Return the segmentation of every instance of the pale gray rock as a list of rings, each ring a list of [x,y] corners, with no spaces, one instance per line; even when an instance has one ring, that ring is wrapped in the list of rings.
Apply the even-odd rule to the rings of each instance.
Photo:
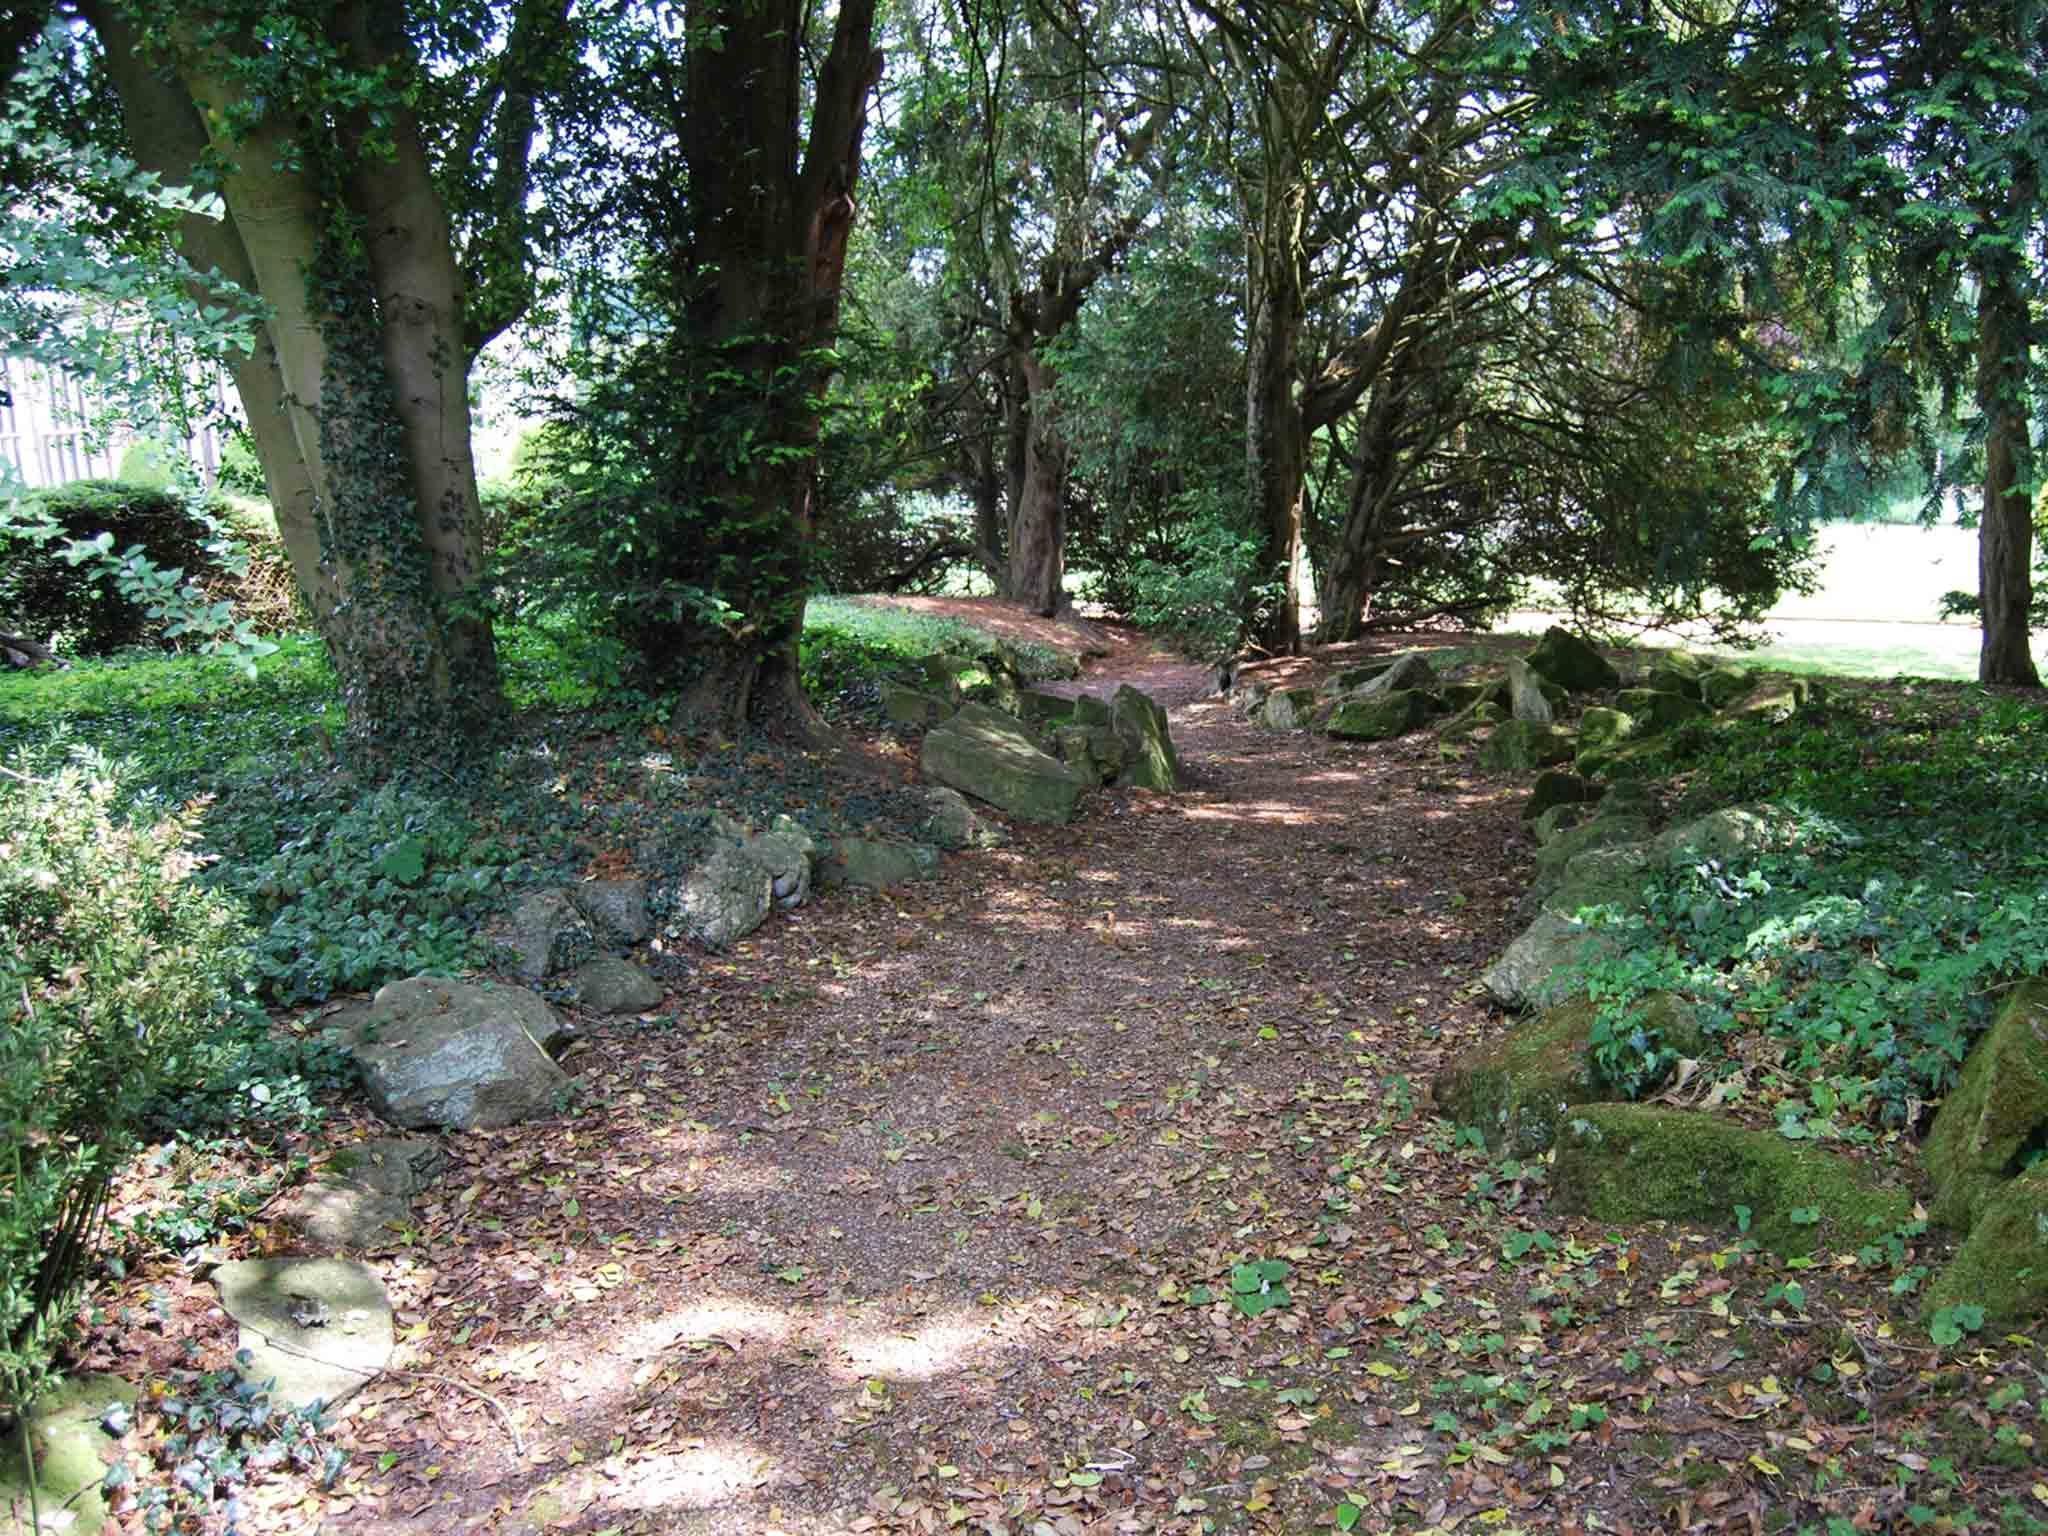
[[[952,719],[926,733],[920,755],[920,767],[925,776],[1024,819],[1061,825],[1071,820],[1083,792],[1093,786],[1090,775],[1046,753],[1020,722],[996,709],[970,703]]]
[[[274,1406],[306,1410],[318,1402],[331,1410],[368,1384],[388,1365],[395,1345],[394,1315],[381,1283],[365,1265],[349,1259],[249,1259],[220,1265],[211,1275],[225,1313],[239,1325],[237,1370],[247,1382],[268,1386]]]
[[[608,947],[624,947],[644,943],[654,932],[647,882],[642,878],[587,881],[569,888],[567,893],[599,943]]]
[[[600,957],[581,966],[572,978],[571,991],[577,1005],[594,1014],[615,1015],[645,1012],[659,1006],[667,995],[660,983],[644,969],[631,961],[615,957]]]
[[[686,874],[674,887],[674,932],[712,950],[723,950],[759,927],[773,909],[775,873],[752,853],[735,844],[717,847],[710,856]]]
[[[1180,766],[1172,743],[1166,710],[1148,695],[1127,683],[1119,687],[1110,703],[1111,727],[1124,746],[1124,759],[1118,779],[1121,784],[1171,792],[1177,788]]]
[[[528,895],[513,912],[506,944],[514,956],[513,972],[524,982],[537,982],[560,970],[569,969],[591,951],[591,933],[567,890],[547,890]]]
[[[1511,717],[1531,724],[1548,725],[1554,722],[1557,713],[1544,693],[1539,675],[1520,657],[1509,657],[1505,663],[1509,688]]]
[[[386,984],[348,1032],[348,1044],[360,1067],[371,1102],[383,1118],[402,1127],[470,1129],[503,1126],[551,1112],[568,1079],[547,1051],[568,1038],[565,1026],[546,1003],[525,988],[419,977]]]

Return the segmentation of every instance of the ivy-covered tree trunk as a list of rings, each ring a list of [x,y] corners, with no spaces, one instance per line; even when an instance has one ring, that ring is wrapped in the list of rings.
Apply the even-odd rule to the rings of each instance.
[[[2033,539],[2029,423],[2025,400],[2029,358],[2027,299],[2018,283],[2017,257],[1999,254],[1979,262],[1977,397],[1985,423],[1983,503],[1979,531],[1979,574],[1982,633],[1979,677],[1983,683],[2038,687],[2040,683],[2029,642]]]
[[[137,155],[172,181],[191,181],[201,164],[212,164],[227,214],[220,224],[186,220],[186,256],[195,266],[216,268],[262,297],[266,307],[254,354],[234,371],[294,569],[341,681],[350,748],[374,763],[459,751],[494,728],[502,706],[491,628],[482,610],[463,322],[465,290],[413,111],[395,99],[332,117],[257,77],[269,61],[254,41],[200,26],[196,13],[146,42],[117,5],[88,0],[81,10],[97,31]],[[343,67],[382,82],[403,81],[414,68],[403,36],[372,25],[385,14],[356,3],[329,12],[327,37]]]
[[[681,134],[688,163],[687,244],[681,256],[685,343],[699,360],[711,360],[724,381],[707,400],[715,413],[739,412],[746,425],[730,463],[691,487],[717,525],[711,540],[715,570],[690,575],[725,604],[725,618],[663,624],[647,638],[664,652],[647,660],[681,690],[677,724],[686,730],[728,732],[750,727],[804,738],[823,729],[802,688],[798,650],[807,591],[821,394],[829,366],[820,353],[836,332],[869,97],[881,62],[873,46],[874,0],[847,0],[838,11],[802,142],[805,7],[800,0],[692,0],[686,7],[686,113]]]

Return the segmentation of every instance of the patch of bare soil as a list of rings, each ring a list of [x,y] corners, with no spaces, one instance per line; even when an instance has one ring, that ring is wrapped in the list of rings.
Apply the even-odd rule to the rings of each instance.
[[[1547,1210],[1542,1168],[1499,1163],[1430,1112],[1427,1084],[1446,1054],[1503,1027],[1475,998],[1474,975],[1510,937],[1525,869],[1520,785],[1441,760],[1433,736],[1363,747],[1253,727],[1213,695],[1211,674],[1110,629],[1112,654],[1080,686],[1136,680],[1170,703],[1186,791],[1101,793],[1071,827],[1020,830],[1010,849],[948,858],[942,879],[881,894],[837,894],[776,920],[642,1020],[591,1024],[578,1110],[552,1122],[450,1139],[457,1166],[380,1266],[399,1303],[406,1373],[373,1383],[342,1423],[353,1462],[333,1490],[276,1482],[246,1529],[332,1532],[1099,1533],[1354,1530],[1874,1530],[2035,1505],[2039,1351],[2001,1343],[1952,1361],[1927,1348],[1878,1268],[1835,1254],[1795,1272],[1718,1231],[1600,1229]],[[170,1277],[162,1335],[224,1345],[197,1282]]]

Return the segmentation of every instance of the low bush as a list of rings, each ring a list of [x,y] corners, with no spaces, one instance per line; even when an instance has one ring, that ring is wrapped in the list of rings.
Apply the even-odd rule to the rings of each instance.
[[[918,660],[937,653],[973,659],[999,653],[1024,680],[1043,680],[1071,674],[1072,663],[1047,646],[1002,640],[963,621],[850,598],[820,597],[809,602],[800,647],[803,682],[813,701],[829,712],[862,707],[873,700],[877,684],[885,678],[912,677]]]
[[[1730,1080],[1724,1092],[1770,1108],[1789,1137],[1855,1135],[1908,1127],[1949,1089],[1970,1046],[1989,1021],[2000,985],[2048,969],[2048,854],[2036,834],[2048,812],[2048,713],[2035,704],[1973,692],[1949,703],[1941,694],[1877,720],[1852,708],[1783,726],[1753,724],[1692,735],[1684,783],[1694,805],[1771,800],[1800,819],[1790,848],[1737,859],[1704,859],[1659,872],[1649,883],[1644,911],[1609,918],[1627,943],[1587,972],[1606,1027],[1595,1027],[1594,1060],[1611,1080],[1647,1089],[1661,1079],[1672,1053],[1629,1021],[1642,997],[1663,990],[1685,997],[1722,1055],[1707,1066]]]
[[[216,505],[170,488],[101,481],[84,481],[29,493],[0,540],[7,556],[0,564],[0,612],[15,631],[37,640],[55,639],[61,653],[98,657],[123,647],[164,642],[171,623],[117,583],[65,555],[70,542],[101,539],[113,555],[139,548],[156,571],[178,573],[201,584],[232,572],[231,546]]]
[[[40,1388],[100,1239],[108,1185],[158,1109],[177,1100],[219,1054],[221,1041],[261,1030],[244,983],[246,934],[233,904],[192,878],[202,861],[193,852],[199,806],[129,805],[118,768],[103,759],[90,759],[48,774],[0,776],[0,1124],[8,1129],[0,1159],[0,1387],[13,1406],[32,1398]]]

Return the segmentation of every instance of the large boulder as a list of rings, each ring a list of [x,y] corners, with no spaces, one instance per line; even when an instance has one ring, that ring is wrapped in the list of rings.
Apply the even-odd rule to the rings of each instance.
[[[759,927],[774,907],[775,872],[746,847],[725,841],[672,885],[668,893],[672,932],[712,950],[723,950]]]
[[[1629,1104],[1585,1104],[1567,1114],[1555,1144],[1551,1181],[1556,1208],[1607,1222],[1687,1221],[1728,1229],[1739,1228],[1746,1210],[1748,1234],[1770,1252],[1799,1257],[1822,1245],[1850,1253],[1906,1222],[1911,1216],[1912,1196],[1904,1189],[1880,1188],[1857,1163],[1765,1130],[1744,1127],[1718,1114]]]
[[[920,835],[938,848],[953,851],[969,848],[993,848],[1005,846],[1009,833],[998,823],[989,821],[977,814],[959,791],[939,784],[924,790],[927,812],[919,827]]]
[[[566,889],[568,897],[588,925],[599,944],[609,947],[626,947],[645,942],[654,932],[647,881],[636,878],[587,881]]]
[[[1430,690],[1436,685],[1436,671],[1422,652],[1407,652],[1400,655],[1373,676],[1348,692],[1350,697],[1373,697],[1399,691]]]
[[[592,1014],[615,1015],[642,1013],[658,1007],[666,997],[665,989],[648,971],[631,961],[616,957],[604,956],[587,962],[574,973],[570,990],[577,1005]]]
[[[1256,717],[1261,724],[1276,730],[1301,730],[1309,727],[1318,702],[1315,690],[1305,687],[1272,689],[1264,697],[1258,708]]]
[[[1551,626],[1527,656],[1528,664],[1545,677],[1571,692],[1599,692],[1617,688],[1621,682],[1618,671],[1588,642],[1560,627]]]
[[[513,912],[504,945],[512,953],[511,971],[521,980],[533,984],[558,971],[572,967],[592,952],[592,934],[568,890],[539,891],[524,898]]]
[[[1178,787],[1179,765],[1170,735],[1166,710],[1148,695],[1127,683],[1119,687],[1110,703],[1111,726],[1124,745],[1124,760],[1119,778],[1120,784],[1170,792]]]
[[[1325,731],[1331,737],[1344,740],[1373,741],[1395,738],[1419,727],[1431,714],[1430,696],[1419,690],[1403,689],[1371,694],[1360,693],[1341,699],[1334,707],[1325,723]]]
[[[2006,996],[1990,1029],[1980,1038],[1965,1062],[1958,1081],[1937,1114],[1923,1150],[1923,1162],[1936,1188],[1932,1216],[1957,1231],[1970,1232],[1986,1202],[2019,1171],[2027,1151],[2048,1149],[2048,980],[2036,978],[2021,982]]]
[[[1511,718],[1539,725],[1550,725],[1556,720],[1556,711],[1542,688],[1540,676],[1521,658],[1509,657],[1506,664]]]
[[[278,1219],[320,1250],[366,1251],[391,1247],[398,1242],[398,1233],[411,1222],[412,1198],[426,1190],[446,1165],[446,1156],[436,1141],[421,1137],[367,1139],[334,1152],[313,1180],[286,1198]]]
[[[820,866],[821,879],[829,886],[854,886],[879,889],[936,877],[941,863],[938,849],[927,845],[890,840],[844,837],[836,839]]]
[[[1510,771],[1532,771],[1569,760],[1573,753],[1572,739],[1553,727],[1523,720],[1509,719],[1494,727],[1480,753],[1479,762],[1483,768]]]
[[[1981,1201],[1971,1233],[1947,1265],[1935,1276],[1922,1300],[1923,1316],[1930,1318],[1944,1307],[1960,1304],[1983,1306],[1985,1325],[1996,1330],[2023,1327],[2048,1314],[2048,1162],[2004,1182]]]
[[[1062,825],[1072,819],[1082,794],[1093,785],[1089,774],[1040,750],[1030,733],[1015,719],[989,707],[970,705],[925,736],[920,755],[920,768],[927,777],[1025,820]]]
[[[1674,865],[1708,862],[1726,863],[1791,846],[1798,834],[1797,823],[1792,816],[1767,804],[1725,807],[1667,829],[1653,840],[1651,851],[1654,859]]]
[[[567,1041],[567,1031],[551,1007],[524,987],[470,983],[423,976],[390,982],[344,1024],[344,1039],[360,1068],[371,1103],[383,1119],[405,1128],[471,1129],[501,1127],[552,1111],[568,1080],[547,1049]]]
[[[331,1410],[373,1380],[389,1363],[395,1344],[393,1310],[375,1274],[358,1261],[332,1259],[249,1259],[220,1265],[212,1274],[223,1311],[240,1326],[235,1367],[245,1381],[260,1388],[268,1382],[271,1402],[277,1409],[308,1409],[318,1402]]]

